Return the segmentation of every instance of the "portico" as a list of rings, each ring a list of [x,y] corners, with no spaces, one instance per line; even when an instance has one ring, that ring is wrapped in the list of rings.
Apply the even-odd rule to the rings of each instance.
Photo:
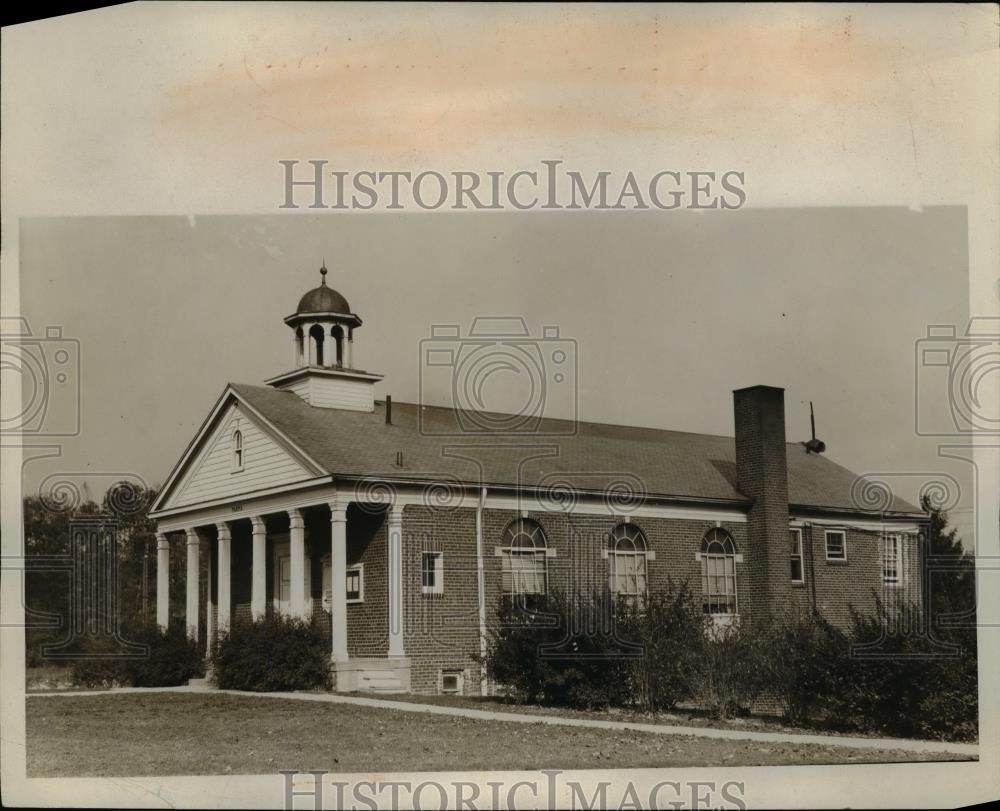
[[[403,636],[404,612],[401,542],[402,503],[355,503],[358,513],[373,518],[367,523],[379,526],[375,534],[387,536],[383,561],[387,591],[380,601],[369,590],[369,603],[386,605],[381,656],[373,656],[370,644],[361,656],[350,657],[348,622],[350,607],[360,605],[359,599],[349,600],[348,500],[327,485],[301,497],[273,496],[238,504],[233,503],[160,518],[158,530],[157,623],[166,628],[170,614],[168,578],[170,555],[183,547],[186,556],[185,617],[188,636],[198,640],[202,621],[206,630],[205,648],[210,655],[214,644],[237,621],[262,618],[273,612],[306,621],[329,622],[331,663],[339,692],[361,689],[368,671],[375,669],[386,687],[386,670],[394,674],[401,692],[409,689],[409,668]],[[199,586],[204,555],[211,584],[204,607]],[[234,580],[238,585],[244,599],[234,598]],[[313,575],[318,561],[322,576]]]

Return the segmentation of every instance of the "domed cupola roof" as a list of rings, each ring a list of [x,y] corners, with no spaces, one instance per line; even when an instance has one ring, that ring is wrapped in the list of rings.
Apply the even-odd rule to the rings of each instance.
[[[331,313],[350,314],[351,310],[347,300],[339,293],[326,285],[326,276],[328,272],[324,264],[320,271],[322,277],[320,286],[308,291],[300,300],[296,310],[296,314]]]

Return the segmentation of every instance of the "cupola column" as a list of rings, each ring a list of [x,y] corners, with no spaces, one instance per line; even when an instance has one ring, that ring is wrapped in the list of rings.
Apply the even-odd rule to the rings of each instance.
[[[353,369],[353,327],[345,327],[344,348],[344,367],[347,368]]]
[[[303,322],[301,326],[303,333],[303,365],[309,366],[315,364],[315,345],[310,332],[313,325],[311,322]]]

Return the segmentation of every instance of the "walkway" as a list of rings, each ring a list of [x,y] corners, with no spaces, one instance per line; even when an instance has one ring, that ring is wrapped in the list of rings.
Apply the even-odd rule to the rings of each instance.
[[[621,731],[636,731],[656,734],[693,736],[721,739],[878,749],[888,749],[924,753],[946,753],[978,758],[979,745],[921,740],[757,731],[614,721],[563,717],[539,714],[484,710],[405,701],[389,700],[334,693],[306,693],[298,692],[250,693],[232,690],[224,690],[199,685],[168,688],[119,688],[101,691],[68,691],[28,693],[27,697],[86,696],[160,692],[210,693],[292,700],[347,704],[398,711],[423,713],[516,723],[561,725]]]

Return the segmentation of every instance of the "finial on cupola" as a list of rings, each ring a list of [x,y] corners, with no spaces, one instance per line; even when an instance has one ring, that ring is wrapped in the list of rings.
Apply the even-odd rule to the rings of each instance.
[[[326,286],[326,276],[328,271],[325,265],[325,259],[324,257],[321,267],[320,271],[321,275],[321,286]]]

